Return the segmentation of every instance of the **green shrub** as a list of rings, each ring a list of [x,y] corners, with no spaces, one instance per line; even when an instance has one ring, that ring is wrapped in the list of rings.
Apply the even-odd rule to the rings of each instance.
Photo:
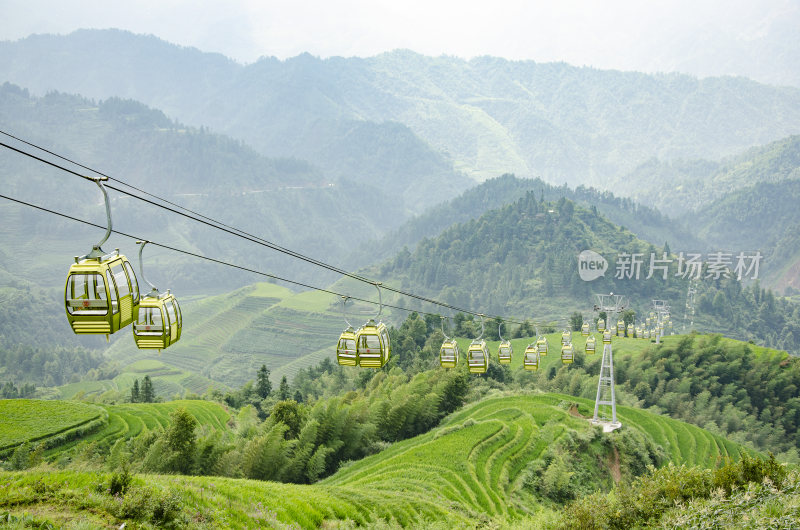
[[[129,471],[129,468],[127,464],[123,464],[121,471],[112,474],[110,481],[108,490],[111,495],[123,495],[128,490],[133,478]]]

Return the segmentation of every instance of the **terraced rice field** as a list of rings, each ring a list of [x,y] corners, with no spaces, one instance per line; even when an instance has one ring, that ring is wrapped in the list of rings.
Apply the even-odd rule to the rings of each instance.
[[[529,462],[540,457],[549,444],[556,440],[569,428],[579,430],[592,428],[587,420],[571,415],[562,403],[579,402],[581,412],[589,413],[594,403],[569,396],[548,394],[537,396],[522,396],[487,399],[456,413],[441,427],[429,433],[395,445],[383,452],[353,464],[319,484],[358,491],[387,493],[401,490],[408,498],[425,499],[438,499],[438,503],[445,506],[455,505],[474,513],[492,517],[514,518],[530,514],[539,505],[522,487],[526,467]],[[620,407],[617,413],[625,426],[646,432],[672,456],[674,462],[712,466],[721,458],[728,456],[737,457],[742,450],[739,446],[693,426],[642,411]]]
[[[229,432],[226,424],[230,419],[229,413],[220,405],[212,402],[188,400],[159,403],[148,403],[113,405],[92,405],[71,402],[26,400],[0,400],[0,434],[7,430],[12,433],[1,439],[4,447],[14,446],[27,440],[43,440],[98,418],[107,418],[107,422],[95,431],[77,439],[68,441],[48,450],[46,454],[50,457],[70,449],[83,442],[93,442],[110,447],[117,439],[133,437],[146,429],[165,427],[169,422],[169,415],[178,408],[183,407],[196,418],[200,425],[225,433]],[[16,402],[24,402],[24,406],[34,412],[28,415],[20,411],[21,404]]]
[[[280,526],[293,523],[305,528],[335,526],[334,521],[349,520],[360,525],[386,520],[412,527],[425,527],[435,521],[446,527],[485,525],[501,526],[515,521],[524,525],[527,518],[543,508],[523,486],[528,466],[569,429],[580,431],[594,428],[584,419],[569,412],[568,403],[578,403],[580,413],[587,413],[594,407],[590,401],[562,395],[546,394],[488,398],[454,413],[439,427],[429,433],[397,443],[380,453],[343,467],[339,472],[312,486],[207,477],[139,477],[137,482],[159,488],[177,489],[184,505],[205,512],[204,517],[222,527]],[[626,429],[640,429],[664,447],[674,462],[712,466],[721,456],[738,456],[742,448],[693,426],[642,411],[619,406],[618,413]],[[109,406],[109,426],[88,439],[102,443],[164,425],[171,410],[184,405],[204,424],[223,430],[229,416],[222,408],[211,403],[186,401],[171,403]],[[0,486],[18,490],[39,479],[77,487],[83,476],[75,473],[57,473],[40,477],[3,473]],[[86,483],[93,487],[97,480],[94,476]]]
[[[27,441],[32,442],[44,441],[48,438],[80,427],[95,421],[104,419],[107,414],[103,407],[77,402],[47,401],[23,399],[0,400],[0,451],[7,450]]]

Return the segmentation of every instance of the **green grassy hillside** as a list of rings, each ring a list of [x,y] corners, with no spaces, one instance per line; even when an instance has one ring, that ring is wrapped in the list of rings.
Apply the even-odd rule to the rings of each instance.
[[[47,450],[45,454],[48,459],[53,459],[81,444],[94,443],[108,449],[120,438],[126,439],[135,436],[144,430],[168,426],[170,414],[179,408],[184,408],[197,419],[201,427],[226,432],[230,414],[220,405],[214,402],[187,400],[158,403],[146,403],[111,405],[93,405],[75,402],[30,400],[0,400],[0,454],[10,454],[16,446],[27,441],[33,445],[44,443]]]
[[[432,432],[394,444],[380,453],[343,467],[339,472],[317,484],[308,486],[220,478],[142,476],[134,482],[135,489],[148,490],[152,505],[175,505],[173,516],[195,526],[252,527],[262,525],[278,527],[293,523],[310,529],[347,519],[361,525],[388,519],[404,526],[418,527],[436,522],[445,527],[519,522],[551,505],[537,479],[561,464],[565,455],[571,455],[584,473],[569,480],[571,487],[609,487],[613,478],[644,471],[635,469],[659,454],[661,460],[712,467],[724,456],[738,457],[743,448],[702,430],[667,418],[623,407],[618,408],[624,429],[605,437],[582,416],[590,412],[591,402],[557,394],[494,396],[458,411]],[[24,515],[65,524],[80,517],[104,525],[145,517],[155,522],[156,513],[121,509],[134,503],[137,496],[129,493],[122,501],[112,502],[102,486],[109,480],[106,475],[68,472],[46,473],[0,473],[0,508],[17,517]],[[142,423],[158,423],[160,416],[176,406],[189,406],[193,403],[108,407],[109,412],[120,417],[137,416]],[[644,440],[650,448],[645,456],[634,448],[634,440]],[[149,421],[140,416],[143,410],[151,411]]]

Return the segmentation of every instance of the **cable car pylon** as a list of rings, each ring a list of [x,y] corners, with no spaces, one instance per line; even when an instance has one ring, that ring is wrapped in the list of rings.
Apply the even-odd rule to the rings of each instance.
[[[600,371],[593,418],[592,423],[603,427],[603,432],[611,432],[622,427],[616,416],[615,385],[613,363],[613,347],[609,332],[608,340],[603,339],[603,354]],[[594,310],[606,312],[606,320],[610,322],[619,313],[624,309],[623,295],[608,294],[596,294],[597,303]],[[607,418],[607,406],[611,407],[611,418]]]

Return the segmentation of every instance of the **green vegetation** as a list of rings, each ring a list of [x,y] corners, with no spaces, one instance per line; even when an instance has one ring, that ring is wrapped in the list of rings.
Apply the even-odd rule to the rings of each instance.
[[[422,524],[459,525],[471,521],[481,524],[519,524],[558,508],[561,503],[598,489],[609,491],[617,480],[627,481],[648,471],[647,466],[660,464],[679,453],[677,447],[666,453],[650,440],[649,432],[670,433],[680,430],[680,422],[642,412],[640,420],[626,415],[633,411],[621,406],[624,430],[605,437],[578,415],[590,408],[590,402],[557,394],[486,398],[451,415],[442,425],[423,435],[394,444],[378,454],[341,466],[339,472],[313,487],[211,477],[165,477],[144,474],[131,480],[117,501],[109,494],[113,484],[125,484],[124,470],[113,475],[70,471],[0,475],[0,510],[9,510],[16,517],[29,517],[66,523],[84,517],[107,524],[122,521],[156,524],[164,518],[199,527],[221,525],[240,527],[256,524],[297,524],[303,527],[317,527],[330,520],[348,520],[361,525],[388,520],[392,525],[417,526]],[[734,445],[717,444],[713,452],[685,451],[704,466],[712,467],[719,458],[740,456],[742,450]],[[711,436],[695,428],[691,435]],[[165,433],[178,432],[173,424]]]
[[[164,403],[144,404],[106,405],[102,406],[71,402],[27,400],[0,400],[0,418],[4,418],[3,428],[6,433],[0,454],[8,456],[21,447],[24,453],[30,451],[40,444],[45,451],[42,456],[49,461],[56,461],[65,466],[76,460],[90,467],[110,456],[116,443],[120,440],[124,442],[141,434],[166,429],[170,424],[170,415],[182,407],[199,423],[201,436],[217,436],[222,440],[232,437],[228,425],[231,417],[227,411],[217,403],[202,401],[176,401]],[[22,465],[20,470],[30,466]]]
[[[666,514],[663,525],[667,527],[716,528],[737,527],[745,521],[748,528],[790,528],[800,522],[800,513],[797,503],[800,492],[800,476],[795,472],[787,481],[787,470],[772,457],[762,460],[744,455],[738,462],[729,461],[715,470],[670,465],[617,488],[612,495],[594,494],[566,507],[559,527],[579,529],[621,529],[647,527],[657,523]],[[758,522],[741,518],[743,513],[751,512]],[[762,501],[771,501],[769,507],[756,508]],[[745,486],[747,491],[731,496],[732,492]]]
[[[0,400],[0,454],[7,453],[16,446],[26,442],[43,442],[51,447],[60,440],[61,443],[100,428],[108,419],[108,415],[102,407],[74,402],[44,401],[23,399]]]
[[[533,310],[540,322],[552,319],[565,325],[569,311],[589,307],[593,292],[624,292],[631,300],[638,301],[656,298],[678,300],[685,297],[686,281],[673,278],[675,263],[667,280],[657,276],[648,281],[617,280],[611,272],[590,284],[581,280],[577,273],[576,256],[583,250],[591,248],[610,256],[621,252],[650,254],[664,251],[635,238],[631,233],[614,225],[600,215],[596,209],[587,210],[564,198],[556,202],[544,202],[531,191],[510,205],[487,212],[477,219],[453,226],[435,238],[422,240],[414,251],[403,250],[392,259],[373,269],[375,276],[393,278],[393,283],[407,285],[409,289],[461,307],[479,307],[484,311],[500,314],[527,314]]]

